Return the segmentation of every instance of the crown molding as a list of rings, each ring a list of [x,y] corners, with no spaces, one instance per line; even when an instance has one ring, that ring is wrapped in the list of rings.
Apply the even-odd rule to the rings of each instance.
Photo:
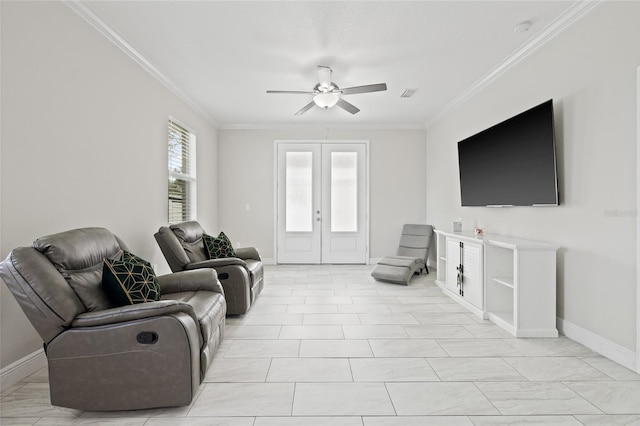
[[[606,0],[577,0],[559,16],[548,24],[537,34],[525,43],[513,53],[451,101],[444,108],[424,125],[427,129],[442,119],[458,107],[478,93],[482,89],[504,74],[517,64],[529,56],[547,42],[554,38],[580,18],[591,11]]]
[[[439,121],[491,83],[583,16],[592,10],[605,0],[578,0],[564,12],[541,30],[538,34],[524,44],[516,51],[452,100],[430,120],[423,124],[409,124],[405,123],[393,124],[293,124],[289,123],[273,124],[248,123],[244,124],[221,124],[196,102],[183,91],[170,79],[119,34],[84,2],[80,0],[62,0],[66,5],[131,58],[166,87],[171,92],[183,101],[208,122],[217,129],[234,130],[258,130],[329,128],[338,129],[422,129],[427,129]]]
[[[303,123],[299,124],[283,123],[257,123],[255,124],[222,124],[218,126],[218,130],[290,130],[303,129],[307,130],[320,129],[324,130],[328,129],[335,130],[426,130],[424,124],[402,123],[391,124],[369,123],[352,124],[346,123]]]
[[[64,5],[65,4],[132,59],[167,88],[171,92],[180,99],[201,116],[214,127],[218,128],[219,124],[209,113],[183,91],[157,67],[146,58],[86,4],[79,0],[63,0]]]

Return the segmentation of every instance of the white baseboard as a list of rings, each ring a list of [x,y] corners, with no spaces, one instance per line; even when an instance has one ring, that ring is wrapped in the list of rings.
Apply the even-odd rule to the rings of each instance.
[[[636,353],[633,351],[621,346],[585,329],[560,318],[557,318],[557,327],[559,332],[569,338],[612,360],[633,371],[636,371]]]
[[[0,370],[0,390],[4,391],[6,389],[14,385],[32,374],[45,367],[47,364],[46,356],[43,349],[40,349],[24,357],[5,367]]]

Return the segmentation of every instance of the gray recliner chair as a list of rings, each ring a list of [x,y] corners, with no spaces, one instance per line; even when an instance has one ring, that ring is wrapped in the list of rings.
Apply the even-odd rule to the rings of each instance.
[[[388,256],[381,259],[373,270],[371,274],[376,280],[408,285],[412,276],[423,271],[428,274],[427,262],[429,255],[429,250],[433,232],[433,225],[404,224],[398,249],[395,256]]]
[[[258,252],[254,247],[240,248],[235,248],[236,257],[213,259],[208,259],[202,237],[205,232],[199,223],[195,221],[191,221],[162,227],[153,235],[173,272],[206,268],[212,268],[216,270],[220,281],[224,289],[228,315],[246,314],[263,289],[263,266]]]
[[[126,247],[123,242],[105,228],[82,228],[42,237],[35,241],[31,247],[15,248],[0,265],[0,275],[43,340],[48,363],[51,403],[58,406],[94,411],[128,410],[189,405],[192,400],[223,338],[226,306],[222,288],[214,270],[187,271],[157,277],[160,288],[161,300],[124,306],[113,306],[102,287],[103,259],[120,260]]]

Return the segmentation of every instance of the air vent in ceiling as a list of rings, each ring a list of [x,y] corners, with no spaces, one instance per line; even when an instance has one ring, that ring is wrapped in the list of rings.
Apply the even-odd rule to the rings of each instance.
[[[407,98],[411,97],[416,93],[418,89],[405,89],[403,93],[401,95],[402,98]]]

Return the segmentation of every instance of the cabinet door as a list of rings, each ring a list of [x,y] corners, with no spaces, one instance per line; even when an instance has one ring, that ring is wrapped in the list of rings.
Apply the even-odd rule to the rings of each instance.
[[[468,242],[464,242],[463,256],[464,274],[464,299],[478,308],[483,309],[484,296],[483,295],[483,250],[482,245]]]
[[[446,274],[446,288],[454,293],[458,294],[457,281],[457,268],[460,263],[460,241],[448,238],[447,237],[446,246],[446,257],[447,261]]]

